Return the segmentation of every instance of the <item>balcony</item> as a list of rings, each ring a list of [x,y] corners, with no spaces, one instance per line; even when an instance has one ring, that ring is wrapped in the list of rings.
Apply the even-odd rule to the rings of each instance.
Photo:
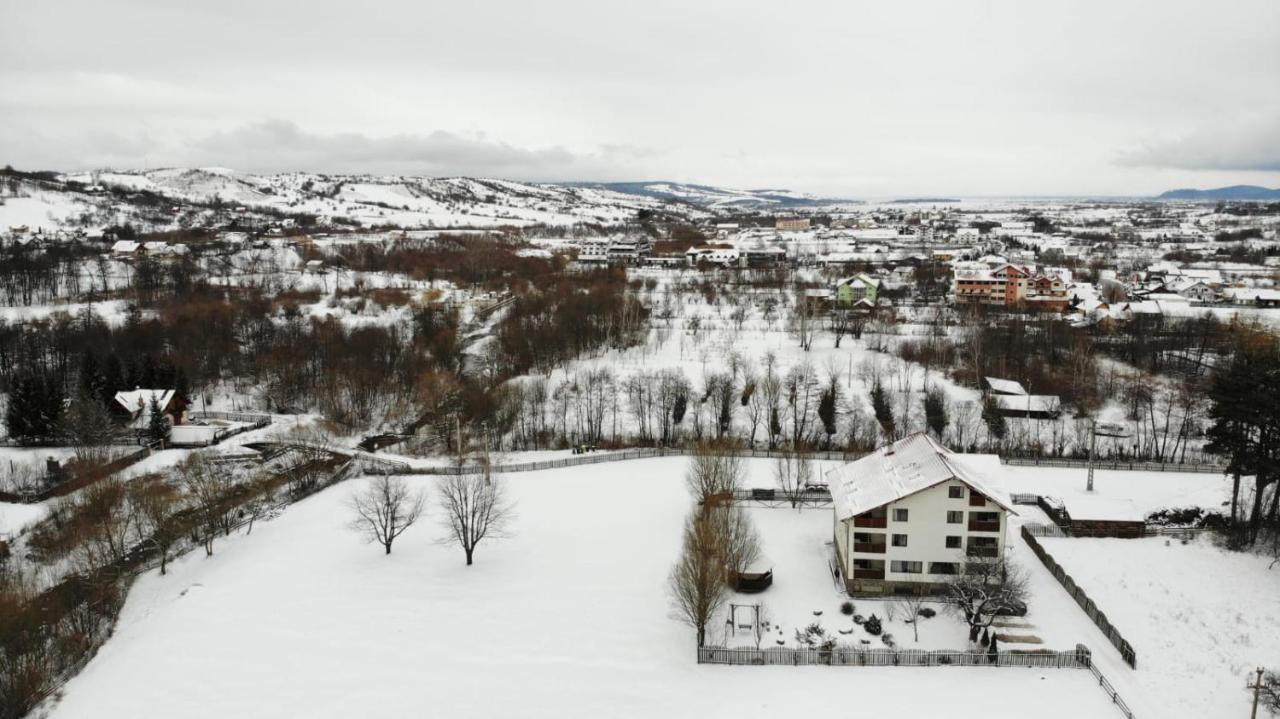
[[[861,528],[878,528],[883,529],[887,527],[887,517],[883,516],[877,517],[870,517],[856,516],[854,519],[854,526]]]
[[[854,542],[854,553],[865,553],[884,554],[886,551],[886,544],[882,543],[872,543],[866,542],[864,543]]]
[[[881,569],[855,569],[853,572],[853,579],[859,579],[882,580],[885,578],[885,573],[882,567]]]
[[[970,557],[989,558],[994,558],[998,557],[999,549],[997,546],[968,546],[966,553]]]
[[[970,519],[967,526],[969,531],[984,532],[1000,532],[1000,520],[980,520]]]

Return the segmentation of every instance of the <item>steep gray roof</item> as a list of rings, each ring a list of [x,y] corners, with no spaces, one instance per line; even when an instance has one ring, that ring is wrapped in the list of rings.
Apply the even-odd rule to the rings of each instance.
[[[960,481],[1009,512],[1015,514],[1007,499],[979,479],[980,471],[973,457],[955,454],[927,435],[920,432],[878,449],[865,457],[830,471],[826,475],[837,519],[844,520],[954,479]]]

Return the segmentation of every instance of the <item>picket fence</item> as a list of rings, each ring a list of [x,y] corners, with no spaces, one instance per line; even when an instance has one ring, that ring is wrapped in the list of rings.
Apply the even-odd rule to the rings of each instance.
[[[1066,651],[1040,650],[1021,650],[999,651],[995,653],[945,650],[832,648],[834,649],[771,647],[760,649],[751,648],[699,647],[697,657],[699,664],[764,665],[898,666],[981,666],[1063,668],[1087,668],[1092,664],[1090,651],[1083,645],[1077,645],[1077,649]]]

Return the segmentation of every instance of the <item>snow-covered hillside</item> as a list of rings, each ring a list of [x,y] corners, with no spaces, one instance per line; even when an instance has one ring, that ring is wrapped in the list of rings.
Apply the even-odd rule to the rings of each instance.
[[[47,231],[76,228],[90,231],[125,221],[155,229],[226,224],[229,219],[311,215],[321,222],[345,221],[362,226],[389,226],[407,228],[481,228],[540,224],[558,226],[584,224],[615,225],[635,219],[640,211],[688,219],[706,217],[710,212],[686,198],[627,192],[601,187],[518,182],[508,180],[455,177],[448,178],[292,173],[258,175],[215,167],[140,171],[100,171],[59,176],[55,179],[23,179],[9,183],[0,193],[0,231],[20,226]]]
[[[647,197],[685,202],[706,208],[725,209],[759,209],[820,206],[827,205],[850,204],[850,200],[824,197],[782,189],[756,189],[748,190],[725,188],[696,184],[666,182],[624,182],[620,183],[578,183],[579,187],[590,187]]]

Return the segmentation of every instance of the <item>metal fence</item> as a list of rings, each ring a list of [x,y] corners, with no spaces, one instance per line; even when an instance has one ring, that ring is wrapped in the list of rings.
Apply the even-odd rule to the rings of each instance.
[[[497,473],[536,471],[602,463],[671,456],[687,456],[693,453],[692,449],[681,447],[661,447],[657,448],[642,448],[587,454],[552,460],[492,465],[491,471]],[[473,474],[483,471],[483,465],[473,464],[423,467],[402,463],[404,465],[392,469],[390,473],[403,474]],[[860,453],[838,452],[811,452],[806,455],[813,460],[850,462],[866,455]],[[777,458],[787,454],[781,451],[748,449],[732,452],[735,456],[746,458]]]
[[[763,665],[898,666],[979,666],[1069,668],[1086,668],[1091,666],[1091,655],[1086,646],[1078,645],[1076,649],[1067,651],[1041,650],[1021,650],[999,651],[995,653],[945,650],[832,648],[834,649],[773,647],[761,649],[749,648],[698,647],[698,664]]]
[[[1225,466],[1216,464],[1106,460],[1100,460],[1093,463],[1094,469],[1107,470],[1177,472],[1220,474],[1225,473]],[[1002,457],[1002,463],[1014,466],[1033,466],[1079,468],[1088,468],[1089,462],[1085,459],[1063,458]]]
[[[1100,630],[1116,648],[1124,659],[1131,667],[1136,669],[1136,653],[1131,644],[1125,639],[1091,598],[1087,594],[1044,548],[1024,524],[1020,533],[1026,543]]]

